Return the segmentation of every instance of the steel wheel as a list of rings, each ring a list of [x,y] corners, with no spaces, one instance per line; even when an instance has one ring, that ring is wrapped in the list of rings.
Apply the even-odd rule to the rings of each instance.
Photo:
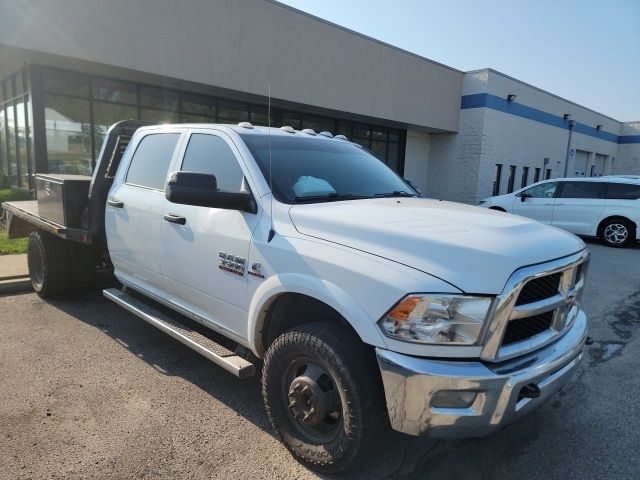
[[[319,443],[324,443],[333,439],[341,428],[342,418],[342,405],[336,384],[328,372],[312,360],[305,359],[293,363],[285,376],[285,393],[289,408],[289,413],[293,423],[302,434]]]

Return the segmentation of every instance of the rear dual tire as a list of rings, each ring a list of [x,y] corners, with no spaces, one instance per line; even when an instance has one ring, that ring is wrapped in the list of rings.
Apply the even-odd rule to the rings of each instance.
[[[90,246],[70,243],[47,232],[38,230],[32,232],[29,236],[27,251],[28,270],[34,291],[42,298],[46,298],[66,293],[82,291],[92,287],[95,282],[95,264],[94,251]]]

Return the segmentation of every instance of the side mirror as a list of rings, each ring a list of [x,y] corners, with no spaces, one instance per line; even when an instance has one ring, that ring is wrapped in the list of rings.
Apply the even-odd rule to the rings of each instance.
[[[172,203],[215,208],[245,211],[251,213],[257,213],[257,206],[253,197],[250,193],[221,191],[217,187],[216,175],[192,172],[176,171],[171,173],[165,191],[165,197]]]
[[[531,198],[531,195],[525,193],[518,195],[520,196],[520,200],[521,202],[525,202],[527,198]]]

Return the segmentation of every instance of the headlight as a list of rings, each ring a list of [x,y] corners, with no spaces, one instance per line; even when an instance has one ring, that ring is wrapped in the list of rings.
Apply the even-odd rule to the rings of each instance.
[[[419,343],[434,344],[473,345],[477,340],[491,305],[493,298],[436,294],[414,294],[404,298],[378,322],[384,334],[392,338]]]

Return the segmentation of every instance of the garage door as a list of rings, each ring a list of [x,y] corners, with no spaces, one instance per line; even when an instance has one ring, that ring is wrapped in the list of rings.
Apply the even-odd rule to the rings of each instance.
[[[579,150],[577,150],[575,154],[574,165],[574,169],[573,176],[586,176],[587,161],[588,157],[588,152]]]
[[[603,176],[604,174],[605,163],[606,157],[605,155],[596,154],[595,159],[595,161],[592,170],[591,176]]]

